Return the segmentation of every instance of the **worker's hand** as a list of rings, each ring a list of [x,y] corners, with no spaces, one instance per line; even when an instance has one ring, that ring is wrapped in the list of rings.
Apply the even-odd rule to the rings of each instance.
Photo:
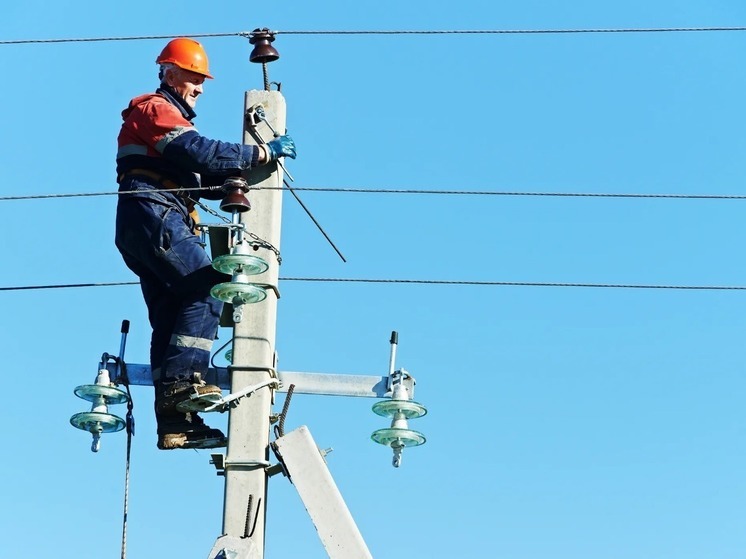
[[[266,146],[269,157],[269,161],[274,161],[281,157],[289,157],[295,160],[296,156],[296,148],[293,140],[289,135],[284,135],[275,138],[267,143]]]

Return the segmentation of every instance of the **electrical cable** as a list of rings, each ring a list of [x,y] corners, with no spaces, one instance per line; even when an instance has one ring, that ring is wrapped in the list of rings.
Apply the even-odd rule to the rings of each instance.
[[[213,368],[217,368],[217,367],[214,361],[215,357],[219,354],[230,344],[235,340],[232,336],[229,340],[212,353],[210,360],[210,364]],[[134,282],[132,283],[136,283],[138,282]]]
[[[313,283],[348,283],[371,284],[433,285],[448,286],[523,287],[554,287],[626,289],[671,290],[710,291],[746,291],[746,286],[690,285],[655,284],[582,283],[576,282],[529,282],[507,281],[453,280],[401,279],[349,278],[290,277],[289,277],[280,277],[279,281]],[[13,291],[95,287],[134,286],[140,283],[136,281],[128,282],[110,282],[75,284],[38,285],[30,286],[12,286],[0,287],[0,291]]]
[[[480,281],[476,280],[428,280],[406,279],[367,279],[345,278],[323,278],[296,277],[292,278],[280,278],[281,281],[289,281],[327,283],[355,283],[378,284],[404,284],[427,285],[468,286],[501,286],[524,287],[573,287],[627,289],[659,289],[682,290],[746,290],[746,286],[712,286],[678,285],[630,284],[567,283],[545,282]]]
[[[0,287],[0,291],[16,291],[29,290],[74,288],[95,287],[105,287],[122,286],[139,285],[139,282],[135,281],[130,281],[126,282],[91,283],[69,284],[46,285],[28,286]]]
[[[584,34],[617,33],[700,32],[746,31],[746,27],[734,27],[721,26],[717,27],[683,27],[661,28],[599,28],[549,29],[506,29],[458,30],[357,30],[347,31],[343,30],[315,31],[285,31],[279,30],[271,32],[276,35],[335,35],[339,36],[362,35],[444,35],[463,34],[486,35],[513,34]]]
[[[0,41],[0,45],[42,44],[55,43],[95,42],[118,41],[155,40],[169,39],[182,37],[189,38],[203,38],[216,37],[239,36],[244,36],[249,34],[242,32],[234,32],[232,33],[214,33],[196,34],[174,35],[158,35],[136,36],[103,37],[93,38],[69,38],[47,39],[6,40]]]
[[[393,36],[400,35],[404,36],[441,35],[505,35],[528,34],[532,35],[547,34],[613,34],[636,33],[677,33],[708,32],[737,32],[746,31],[746,27],[738,26],[714,26],[707,27],[610,28],[540,29],[493,29],[471,30],[466,29],[456,30],[279,30],[270,32],[275,35],[336,36]],[[247,38],[251,36],[251,32],[236,32],[164,35],[75,38],[37,39],[0,40],[0,45],[46,44],[53,43],[98,42],[113,41],[158,40],[182,37],[194,38],[230,37],[235,36]]]
[[[627,193],[577,192],[505,191],[479,190],[451,190],[429,189],[338,187],[303,187],[293,186],[292,190],[299,191],[329,193],[397,194],[422,195],[477,196],[530,197],[582,197],[605,198],[673,199],[746,200],[746,195],[728,194]],[[0,196],[0,202],[9,201],[18,201],[83,197],[92,197],[126,195],[130,192],[107,192],[46,194],[40,194]],[[283,187],[252,187],[251,190],[283,190]],[[174,192],[169,189],[154,189],[149,192]],[[202,188],[183,188],[183,192],[198,190]]]
[[[383,188],[328,187],[327,187],[293,187],[297,190],[333,193],[399,194],[428,195],[454,195],[477,196],[498,196],[517,197],[521,196],[536,197],[588,197],[611,198],[655,198],[688,199],[746,199],[746,195],[713,195],[691,194],[639,193],[598,193],[564,192],[512,191],[466,190],[413,189]]]

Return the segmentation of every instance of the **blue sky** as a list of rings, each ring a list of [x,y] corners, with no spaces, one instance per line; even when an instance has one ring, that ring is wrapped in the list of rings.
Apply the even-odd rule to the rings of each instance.
[[[277,342],[281,370],[385,375],[392,329],[400,333],[399,363],[418,379],[416,398],[430,413],[411,425],[429,437],[426,446],[406,451],[401,469],[391,468],[389,451],[368,438],[387,422],[371,413],[372,400],[296,395],[285,428],[308,425],[319,446],[335,448],[327,462],[375,558],[506,557],[513,559],[742,558],[746,547],[746,421],[743,372],[744,290],[704,290],[341,284],[281,282]],[[281,82],[299,158],[287,164],[299,186],[588,193],[744,194],[744,32],[536,35],[338,36],[279,35],[275,44],[283,58],[269,66],[270,78]],[[305,277],[705,286],[745,286],[743,200],[306,193],[300,195],[349,261],[341,261],[290,196],[284,201],[281,277]],[[0,465],[0,556],[115,557],[120,548],[125,434],[105,436],[99,454],[89,452],[89,437],[69,426],[69,416],[88,407],[71,390],[94,379],[100,354],[118,352],[121,320],[132,321],[126,360],[146,363],[150,330],[137,286],[0,292],[0,328],[6,382],[0,436],[7,447]],[[730,1],[474,1],[284,2],[264,13],[232,0],[213,7],[194,2],[29,2],[6,5],[1,40],[230,33],[262,27],[288,31],[728,27],[746,25],[746,4]],[[155,59],[165,39],[57,44],[0,45],[5,80],[0,115],[0,195],[112,192],[119,114],[131,98],[157,86]],[[221,529],[223,486],[206,452],[158,452],[150,388],[133,387],[137,431],[132,448],[128,557],[206,557]],[[113,245],[114,196],[0,202],[5,243],[2,287],[133,281]],[[247,61],[251,46],[241,37],[204,38],[214,76],[197,107],[197,127],[206,136],[239,142],[244,90],[262,88],[261,69]],[[268,494],[267,558],[326,557],[302,504],[287,480],[272,478]]]

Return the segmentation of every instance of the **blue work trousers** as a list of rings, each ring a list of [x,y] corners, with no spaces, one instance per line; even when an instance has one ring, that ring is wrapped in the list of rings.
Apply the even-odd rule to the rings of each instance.
[[[152,329],[150,360],[154,383],[191,379],[195,372],[207,374],[213,342],[217,334],[222,303],[209,295],[211,286],[231,278],[212,268],[210,259],[197,236],[191,230],[191,220],[184,205],[152,198],[122,195],[118,203],[116,225],[116,244],[126,264],[139,278]]]

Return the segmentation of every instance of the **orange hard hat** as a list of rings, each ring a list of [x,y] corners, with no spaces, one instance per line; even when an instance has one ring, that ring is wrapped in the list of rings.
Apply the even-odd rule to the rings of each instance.
[[[208,59],[203,46],[198,42],[194,40],[186,38],[179,38],[171,40],[166,46],[156,60],[156,63],[161,64],[171,63],[180,68],[194,72],[203,75],[207,78],[212,79],[208,67]]]

